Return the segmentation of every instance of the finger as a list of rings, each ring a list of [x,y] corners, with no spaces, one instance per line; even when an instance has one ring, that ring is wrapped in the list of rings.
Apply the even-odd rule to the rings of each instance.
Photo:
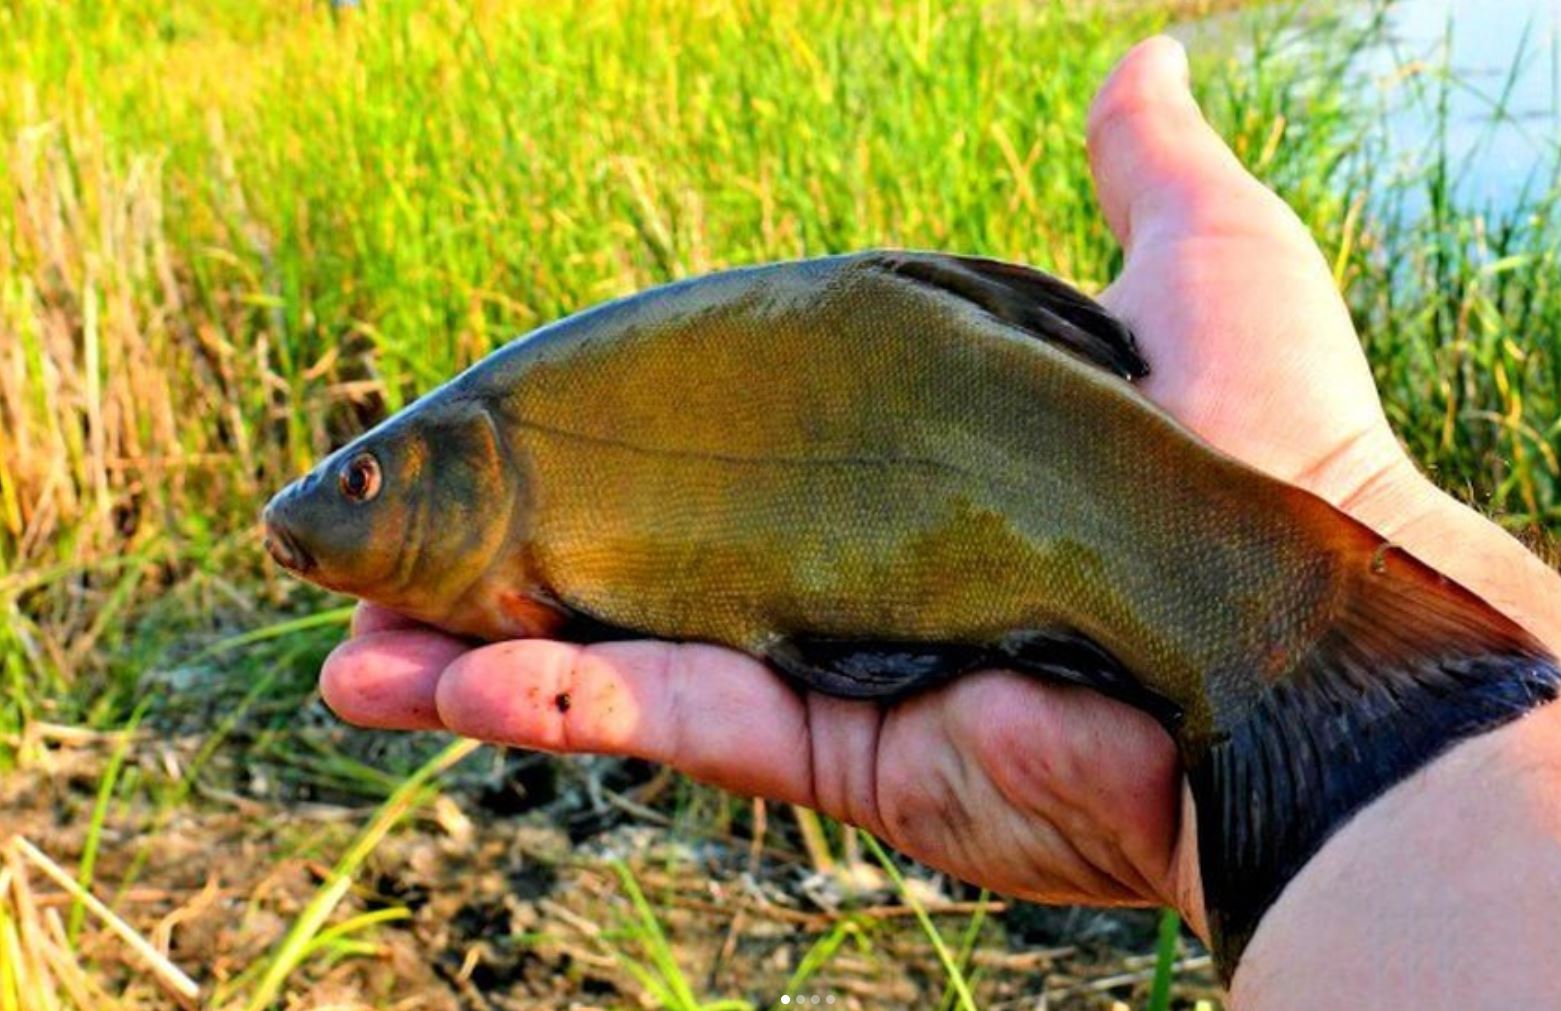
[[[612,643],[583,646],[540,640],[522,640],[491,645],[458,657],[442,675],[437,692],[438,710],[447,727],[461,734],[522,747],[558,752],[584,752],[631,755],[673,765],[691,776],[737,792],[804,804],[811,802],[811,749],[804,701],[757,661],[716,647],[648,642]]]
[[[439,673],[469,649],[469,643],[431,630],[400,629],[367,633],[338,646],[323,663],[319,688],[328,706],[344,720],[361,726],[390,729],[437,729],[442,726],[435,702]]]
[[[1097,195],[1109,225],[1126,251],[1131,252],[1135,239],[1158,218],[1184,218],[1190,214],[1235,207],[1249,214],[1249,203],[1281,209],[1283,205],[1248,173],[1204,118],[1189,89],[1187,55],[1180,43],[1167,36],[1155,36],[1137,45],[1117,65],[1095,98],[1089,114],[1088,146]]]
[[[350,633],[354,638],[377,632],[404,629],[424,628],[428,626],[392,610],[363,600],[357,606],[352,617]]]

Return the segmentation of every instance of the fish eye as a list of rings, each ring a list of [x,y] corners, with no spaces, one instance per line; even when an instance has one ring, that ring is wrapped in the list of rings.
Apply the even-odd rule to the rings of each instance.
[[[379,464],[373,455],[365,452],[357,455],[342,469],[339,480],[341,492],[348,500],[356,502],[366,502],[371,500],[378,494],[381,484],[381,472]]]

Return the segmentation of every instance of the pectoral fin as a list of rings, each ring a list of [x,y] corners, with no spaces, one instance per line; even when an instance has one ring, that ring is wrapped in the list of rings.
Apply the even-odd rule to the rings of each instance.
[[[765,658],[783,674],[807,688],[839,697],[890,700],[939,685],[963,673],[982,668],[1006,668],[1050,679],[1085,685],[1148,711],[1171,726],[1179,717],[1172,703],[1147,691],[1106,651],[1086,637],[1065,629],[1018,630],[991,644],[896,642],[800,637],[779,639],[764,651]]]
[[[781,673],[807,688],[838,697],[891,700],[933,686],[980,665],[991,655],[984,647],[927,643],[893,643],[812,638],[789,638],[777,641],[765,650],[766,659]]]

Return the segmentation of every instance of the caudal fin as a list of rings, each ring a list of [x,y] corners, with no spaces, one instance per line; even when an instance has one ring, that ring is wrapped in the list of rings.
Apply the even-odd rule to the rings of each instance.
[[[1202,878],[1216,963],[1227,980],[1261,917],[1290,879],[1355,811],[1457,743],[1495,728],[1556,697],[1561,678],[1556,658],[1522,629],[1471,592],[1359,528],[1369,538],[1331,628],[1287,675],[1271,683],[1249,715],[1208,742],[1183,742],[1184,757],[1197,811]]]

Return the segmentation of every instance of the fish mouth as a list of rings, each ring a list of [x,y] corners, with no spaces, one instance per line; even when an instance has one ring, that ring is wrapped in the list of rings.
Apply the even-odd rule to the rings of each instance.
[[[295,573],[303,574],[314,568],[315,560],[291,533],[279,525],[271,518],[267,516],[264,543],[265,548],[270,555],[281,567]]]

